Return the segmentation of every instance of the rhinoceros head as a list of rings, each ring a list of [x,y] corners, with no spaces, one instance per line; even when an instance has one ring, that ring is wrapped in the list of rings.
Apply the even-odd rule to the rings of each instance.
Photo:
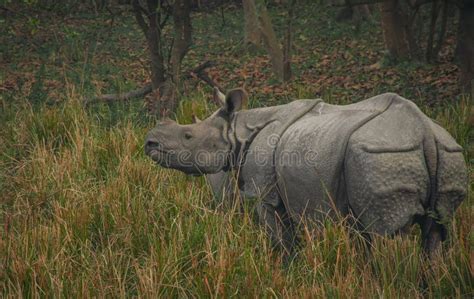
[[[189,125],[181,125],[171,120],[160,121],[153,129],[148,132],[145,143],[145,153],[162,166],[179,170],[189,174],[198,174],[215,173],[227,167],[228,165],[229,157],[232,153],[233,149],[232,143],[229,139],[228,133],[230,126],[230,122],[236,112],[240,110],[245,104],[247,100],[247,94],[241,89],[236,89],[232,90],[225,96],[216,89],[214,97],[222,103],[222,107],[205,120]]]

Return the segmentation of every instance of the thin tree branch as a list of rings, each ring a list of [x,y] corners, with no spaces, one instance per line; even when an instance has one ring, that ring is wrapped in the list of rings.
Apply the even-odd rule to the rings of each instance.
[[[350,6],[354,6],[370,4],[374,4],[383,2],[385,0],[351,0],[350,2],[349,0]],[[335,7],[347,7],[348,5],[349,4],[345,2],[344,4],[330,4],[330,6]]]
[[[169,46],[168,49],[167,65],[169,66],[171,65],[172,53],[174,47],[175,37],[174,35],[172,38]]]
[[[136,98],[140,98],[152,91],[152,85],[153,84],[149,83],[141,88],[131,91],[123,93],[113,94],[106,94],[90,98],[84,99],[84,104],[87,105],[97,102],[104,102],[127,101]],[[216,65],[214,61],[206,61],[195,68],[189,71],[186,78],[193,78],[197,77],[208,84],[212,87],[216,87],[223,91],[222,87],[212,79],[209,77],[205,70]]]
[[[132,5],[136,20],[142,31],[143,31],[146,37],[149,28],[143,17],[142,12],[145,11],[143,7],[142,8],[138,1],[139,0],[133,0]]]
[[[433,52],[433,55],[435,59],[437,58],[442,46],[444,39],[444,38],[446,31],[447,26],[448,10],[449,5],[447,0],[444,0],[443,7],[443,14],[442,21],[440,31],[438,37],[437,43]]]
[[[170,15],[171,14],[166,13],[168,14],[165,14],[164,18],[160,23],[160,28],[163,28],[165,26],[169,19]]]
[[[106,94],[98,96],[92,98],[88,98],[84,99],[84,104],[87,105],[91,104],[95,102],[108,102],[123,101],[127,101],[136,98],[140,98],[149,93],[152,91],[152,87],[151,83],[147,84],[141,88],[131,91],[125,93],[111,94]]]
[[[18,11],[16,11],[2,5],[0,6],[0,10],[2,10],[8,13],[12,13],[13,14],[23,16],[21,17],[29,18],[29,16],[28,15]]]
[[[375,4],[383,2],[385,0],[351,0],[349,1],[351,6],[356,6],[370,4]],[[413,9],[423,5],[426,4],[433,2],[435,0],[416,0],[413,4],[409,1],[407,1],[408,5]],[[347,7],[347,3],[343,3],[345,4],[333,4],[330,6],[337,7]],[[455,2],[457,1],[453,1],[451,2]]]
[[[200,73],[207,69],[208,68],[216,66],[216,63],[213,61],[206,61],[198,66],[189,72],[196,73]]]
[[[411,1],[407,1],[408,5],[413,9],[418,8],[423,5],[428,4],[434,1],[435,0],[415,0],[413,4],[412,5]],[[460,1],[458,0],[447,0],[448,3],[452,3],[460,7]]]
[[[215,87],[222,91],[224,90],[220,85],[211,78],[209,76],[205,71],[207,69],[216,65],[214,61],[206,61],[198,66],[192,70],[188,72],[187,78],[191,78],[196,77],[201,80],[208,84],[210,86],[214,88]]]

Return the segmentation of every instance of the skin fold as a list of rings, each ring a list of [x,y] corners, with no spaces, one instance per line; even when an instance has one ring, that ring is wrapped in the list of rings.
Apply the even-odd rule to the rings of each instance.
[[[462,153],[462,149],[448,133],[429,118],[412,102],[392,93],[383,94],[351,105],[340,106],[327,104],[320,100],[297,100],[285,105],[247,110],[241,110],[246,106],[247,96],[242,89],[234,89],[224,96],[216,91],[216,96],[222,100],[222,107],[205,120],[189,125],[181,125],[169,120],[160,123],[146,135],[145,152],[158,164],[194,175],[205,174],[217,198],[230,191],[228,178],[235,175],[241,197],[258,199],[257,212],[261,223],[266,229],[274,245],[289,253],[293,250],[297,234],[294,227],[304,219],[319,221],[328,216],[352,214],[363,232],[369,234],[395,235],[414,223],[420,224],[423,234],[423,247],[430,255],[446,237],[446,224],[467,194],[467,169]]]

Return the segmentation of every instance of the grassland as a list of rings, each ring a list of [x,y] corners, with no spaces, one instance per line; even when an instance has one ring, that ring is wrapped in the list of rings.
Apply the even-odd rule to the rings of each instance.
[[[156,297],[265,297],[362,298],[473,297],[474,237],[472,230],[474,210],[472,195],[462,204],[449,228],[451,236],[444,246],[442,255],[431,263],[422,258],[417,230],[406,238],[375,238],[369,253],[360,237],[341,220],[302,228],[303,247],[292,264],[284,266],[278,254],[271,251],[269,241],[253,219],[252,204],[245,205],[245,212],[220,209],[202,178],[187,176],[155,166],[143,155],[143,137],[155,120],[146,115],[140,102],[85,106],[80,103],[83,97],[102,92],[124,91],[141,85],[148,77],[141,34],[128,14],[117,17],[112,25],[108,16],[85,13],[61,20],[38,11],[39,24],[26,22],[20,16],[5,19],[1,32],[2,65],[0,111],[0,290],[1,297],[116,297],[133,296]],[[458,93],[448,74],[453,67],[447,60],[432,66],[412,63],[386,67],[371,73],[365,68],[383,58],[381,35],[376,26],[364,24],[358,29],[351,24],[333,24],[333,10],[316,10],[311,4],[304,12],[317,16],[312,18],[301,17],[298,26],[296,81],[286,86],[275,84],[268,73],[268,60],[260,53],[242,55],[239,11],[231,7],[226,10],[226,25],[222,26],[219,12],[194,14],[195,45],[185,63],[189,68],[201,60],[219,57],[221,64],[211,73],[229,87],[245,84],[251,92],[253,107],[289,101],[293,97],[323,96],[326,101],[336,103],[356,101],[382,91],[395,91],[417,102],[425,112],[444,126],[466,150],[466,161],[471,162],[474,154],[469,151],[472,131],[468,121],[473,102]],[[189,123],[192,112],[204,117],[216,108],[208,102],[208,89],[195,82],[189,82],[183,87],[184,97],[176,118]],[[344,52],[339,46],[348,42],[354,46]],[[347,86],[340,77],[353,73]],[[430,76],[432,81],[415,81]],[[304,28],[319,28],[310,33]],[[424,280],[427,288],[419,288]]]

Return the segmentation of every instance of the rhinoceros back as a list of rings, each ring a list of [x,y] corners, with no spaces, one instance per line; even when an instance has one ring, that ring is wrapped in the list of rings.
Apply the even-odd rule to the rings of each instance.
[[[336,210],[346,213],[349,209],[343,174],[343,169],[347,145],[352,134],[366,123],[384,111],[390,104],[390,98],[381,98],[369,106],[362,103],[358,105],[338,106],[321,103],[296,122],[285,131],[275,152],[275,168],[278,179],[278,186],[288,211],[297,222],[303,216],[317,220],[321,220],[330,215]]]
[[[411,224],[416,215],[426,215],[431,206],[442,218],[450,217],[465,196],[466,190],[466,167],[462,156],[461,149],[447,132],[435,124],[412,103],[395,94],[383,94],[352,105],[338,106],[321,103],[285,131],[275,152],[275,168],[278,179],[278,186],[286,207],[295,220],[305,216],[318,220],[332,213],[335,209],[344,214],[351,211],[367,231],[383,234],[392,234]],[[308,154],[313,157],[312,161],[304,160]],[[297,165],[298,156],[304,162]]]

